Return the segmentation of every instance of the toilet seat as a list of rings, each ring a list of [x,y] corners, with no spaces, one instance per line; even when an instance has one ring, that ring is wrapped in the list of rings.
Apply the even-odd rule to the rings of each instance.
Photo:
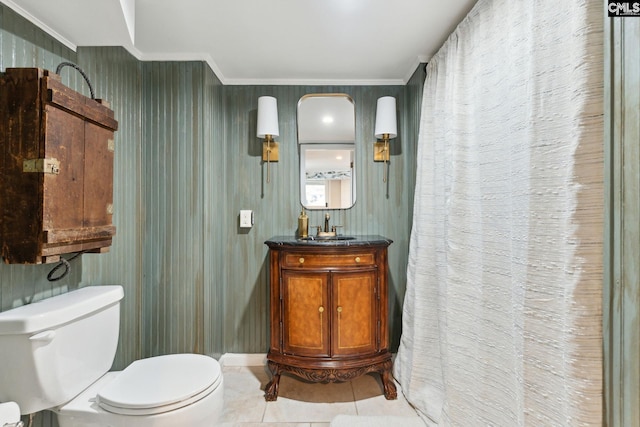
[[[102,389],[97,396],[97,402],[101,408],[109,412],[124,415],[153,415],[178,409],[189,405],[205,397],[218,387],[222,380],[220,365],[212,358],[207,356],[194,354],[175,354],[142,359],[134,362],[121,372],[117,378]]]

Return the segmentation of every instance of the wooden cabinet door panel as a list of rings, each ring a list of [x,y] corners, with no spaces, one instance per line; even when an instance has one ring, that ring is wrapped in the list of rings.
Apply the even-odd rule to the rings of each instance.
[[[84,122],[82,118],[72,115],[52,105],[46,105],[43,123],[43,135],[46,135],[46,144],[43,140],[43,157],[57,159],[59,163],[59,174],[44,174],[43,230],[69,229],[80,228],[83,224],[83,209],[85,188],[84,181]]]
[[[85,168],[91,170],[85,176],[85,186],[91,190],[85,193],[84,208],[84,227],[95,227],[111,225],[112,221],[113,185],[113,165],[114,151],[109,146],[109,141],[113,141],[113,131],[96,125],[90,122],[85,123]]]
[[[333,310],[334,314],[332,337],[332,355],[337,356],[356,354],[372,353],[377,350],[377,321],[378,317],[377,308],[377,277],[375,268],[362,271],[352,272],[333,272],[332,277]]]
[[[329,273],[291,271],[283,270],[282,275],[282,309],[283,333],[282,342],[283,352],[287,354],[302,355],[321,357],[328,356],[330,343],[329,334],[328,286]]]

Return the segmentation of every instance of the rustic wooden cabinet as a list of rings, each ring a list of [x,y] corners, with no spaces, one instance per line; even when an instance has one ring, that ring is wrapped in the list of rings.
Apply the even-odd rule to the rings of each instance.
[[[387,295],[387,248],[392,241],[379,236],[363,236],[353,240],[324,242],[304,241],[283,237],[275,237],[266,242],[270,249],[270,347],[267,357],[268,365],[273,377],[265,389],[265,400],[277,400],[280,375],[285,371],[314,382],[346,381],[369,372],[380,372],[386,399],[395,399],[397,392],[391,376],[391,355],[389,351]]]
[[[10,68],[0,75],[0,203],[0,238],[1,254],[6,263],[45,263],[58,261],[61,254],[83,251],[88,252],[105,252],[111,244],[115,229],[112,223],[112,213],[114,135],[117,125],[114,114],[102,100],[94,100],[72,90],[62,84],[58,75],[38,68]]]

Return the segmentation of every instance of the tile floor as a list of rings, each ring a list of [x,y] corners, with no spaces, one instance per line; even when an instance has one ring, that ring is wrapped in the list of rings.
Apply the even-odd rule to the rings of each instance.
[[[315,427],[328,426],[334,417],[341,414],[349,415],[372,416],[387,415],[417,417],[415,410],[409,405],[399,390],[397,400],[387,401],[382,394],[382,387],[378,374],[368,374],[345,383],[311,383],[286,374],[281,375],[278,399],[274,402],[266,402],[264,398],[264,389],[271,376],[265,366],[223,366],[225,407],[222,418],[222,427],[269,427],[273,426],[292,427]]]

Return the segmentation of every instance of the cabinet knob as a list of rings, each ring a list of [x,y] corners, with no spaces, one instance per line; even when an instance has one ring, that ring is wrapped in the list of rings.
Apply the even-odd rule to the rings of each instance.
[[[338,305],[337,310],[340,314],[342,312],[342,308],[343,307],[339,306]]]
[[[302,264],[303,264],[305,260],[303,259],[305,258],[301,257],[299,259],[299,263]]]
[[[323,313],[324,311],[324,307],[322,306],[320,306],[318,310],[319,310],[320,313]]]
[[[360,257],[356,257],[355,260],[356,263],[359,263],[361,261]]]

